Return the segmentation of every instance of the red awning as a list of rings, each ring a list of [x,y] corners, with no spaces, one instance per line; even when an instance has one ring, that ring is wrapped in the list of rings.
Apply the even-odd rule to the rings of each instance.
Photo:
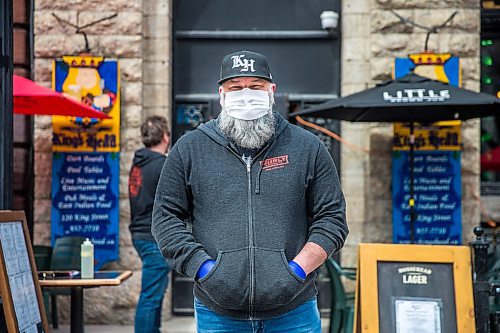
[[[93,108],[72,99],[52,90],[39,85],[32,81],[17,75],[13,75],[13,81],[14,113],[32,115],[57,115],[106,119],[111,117],[106,114]]]

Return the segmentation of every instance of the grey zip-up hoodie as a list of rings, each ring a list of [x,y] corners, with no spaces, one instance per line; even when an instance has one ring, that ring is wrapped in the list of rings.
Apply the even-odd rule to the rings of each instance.
[[[194,278],[201,264],[208,259],[216,259],[216,265],[208,275],[195,282],[194,295],[207,307],[219,314],[241,319],[270,319],[292,310],[317,294],[314,272],[304,281],[291,270],[288,264],[309,241],[320,245],[330,256],[342,247],[348,232],[345,220],[345,203],[334,163],[326,148],[316,136],[296,126],[290,124],[276,113],[276,132],[268,144],[249,163],[245,162],[219,129],[215,119],[180,138],[167,157],[157,188],[153,213],[152,233],[168,262],[179,272]],[[185,225],[188,218],[192,223],[192,231]]]

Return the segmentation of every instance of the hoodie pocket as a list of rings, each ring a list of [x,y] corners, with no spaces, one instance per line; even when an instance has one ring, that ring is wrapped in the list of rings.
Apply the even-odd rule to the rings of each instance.
[[[227,309],[236,310],[248,309],[249,291],[249,268],[248,249],[241,249],[225,251],[219,251],[214,268],[210,271],[208,275],[197,281],[202,290],[215,302],[220,306]]]
[[[261,311],[265,311],[274,309],[280,307],[289,303],[306,288],[305,282],[290,269],[284,250],[279,250],[256,248],[255,251],[255,270],[256,274],[255,287],[255,309]]]

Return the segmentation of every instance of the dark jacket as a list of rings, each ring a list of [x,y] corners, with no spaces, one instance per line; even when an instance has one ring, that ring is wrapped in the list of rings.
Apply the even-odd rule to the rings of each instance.
[[[131,214],[131,223],[129,227],[132,235],[132,239],[142,239],[154,241],[151,231],[151,226],[153,206],[156,189],[164,161],[165,161],[165,155],[146,148],[136,151],[130,173],[129,182],[129,195]]]
[[[170,153],[163,168],[155,200],[152,231],[164,256],[177,271],[193,278],[202,263],[208,259],[216,259],[216,265],[209,274],[195,283],[194,294],[206,306],[219,314],[242,319],[268,319],[292,310],[316,295],[315,272],[308,276],[305,282],[295,275],[288,265],[308,241],[318,244],[330,255],[342,247],[348,231],[345,219],[345,203],[333,161],[326,148],[316,136],[284,120],[279,114],[275,113],[277,120],[277,130],[270,142],[253,159],[248,166],[219,130],[216,121],[211,121],[180,138]],[[183,221],[189,217],[192,222],[192,233]]]

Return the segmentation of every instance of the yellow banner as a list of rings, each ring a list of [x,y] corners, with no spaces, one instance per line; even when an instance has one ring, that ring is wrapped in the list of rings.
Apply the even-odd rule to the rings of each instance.
[[[414,127],[415,143],[415,150],[462,150],[461,121],[442,121],[427,125],[423,125],[416,123]],[[410,128],[408,123],[394,123],[394,133],[393,150],[409,150],[409,146]]]
[[[458,86],[462,86],[462,71],[460,62],[458,57],[454,57],[449,53],[439,53],[425,52],[421,53],[410,54],[407,58],[397,58],[395,62],[393,76],[400,77],[411,71],[418,75],[447,83],[451,85]],[[461,121],[442,121],[427,125],[422,125],[418,123],[414,124],[415,144],[415,150],[462,150],[461,125]],[[393,150],[409,150],[409,137],[410,129],[407,123],[394,123],[394,137]]]
[[[52,121],[53,127],[53,151],[62,152],[120,152],[120,84],[119,65],[117,60],[106,60],[102,57],[92,56],[66,56],[53,62],[53,68],[52,85],[53,89],[105,113],[109,115],[111,119],[103,119],[61,116],[54,116]]]

